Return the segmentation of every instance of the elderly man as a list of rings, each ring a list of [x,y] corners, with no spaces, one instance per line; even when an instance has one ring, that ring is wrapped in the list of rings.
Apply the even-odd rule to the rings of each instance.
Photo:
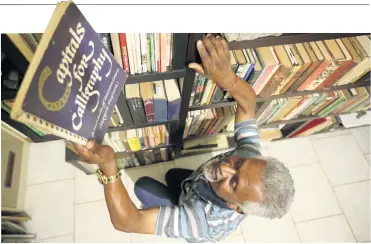
[[[74,145],[77,151],[85,162],[98,164],[100,168],[100,178],[104,186],[105,197],[112,223],[117,230],[135,233],[153,234],[171,237],[183,238],[190,242],[213,242],[221,240],[237,229],[238,225],[250,214],[272,219],[280,218],[286,214],[291,204],[295,192],[292,178],[288,170],[281,162],[274,158],[262,157],[260,150],[260,144],[255,116],[256,96],[253,89],[249,86],[247,82],[238,78],[231,68],[229,51],[227,43],[223,38],[208,35],[197,42],[197,48],[200,54],[203,66],[193,63],[188,66],[216,83],[231,94],[238,104],[235,121],[235,138],[237,142],[236,149],[213,158],[201,165],[197,170],[193,171],[182,169],[172,169],[166,175],[167,186],[148,177],[141,178],[135,185],[135,193],[143,205],[143,209],[138,209],[133,203],[120,179],[112,148],[90,142],[86,146]]]

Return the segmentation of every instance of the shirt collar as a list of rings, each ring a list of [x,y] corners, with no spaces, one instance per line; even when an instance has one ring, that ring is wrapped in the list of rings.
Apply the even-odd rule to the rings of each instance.
[[[227,204],[226,202],[218,197],[212,188],[207,180],[203,177],[201,177],[201,178],[196,186],[196,189],[199,194],[206,200],[209,201],[219,207],[222,208],[230,210],[232,210]]]

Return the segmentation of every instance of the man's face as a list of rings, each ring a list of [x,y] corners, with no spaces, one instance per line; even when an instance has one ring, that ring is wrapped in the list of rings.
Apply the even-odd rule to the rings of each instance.
[[[257,202],[262,202],[262,196],[260,186],[262,181],[261,174],[265,166],[265,161],[263,160],[252,158],[246,158],[238,156],[232,156],[220,161],[215,161],[209,164],[204,170],[204,176],[208,179],[213,190],[214,190],[218,197],[227,202],[230,207],[237,210],[237,205],[246,202],[244,201]]]

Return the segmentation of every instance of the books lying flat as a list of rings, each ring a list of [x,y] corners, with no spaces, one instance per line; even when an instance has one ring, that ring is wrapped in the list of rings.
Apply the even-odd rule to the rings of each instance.
[[[127,76],[110,52],[104,45],[97,34],[73,2],[69,1],[58,4],[30,64],[16,98],[11,114],[12,119],[40,128],[56,135],[78,143],[86,143],[87,139],[94,139],[100,144],[108,127],[108,122]]]

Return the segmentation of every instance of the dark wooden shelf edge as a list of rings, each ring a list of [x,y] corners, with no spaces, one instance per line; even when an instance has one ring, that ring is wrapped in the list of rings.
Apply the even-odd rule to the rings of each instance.
[[[177,120],[168,120],[170,121],[165,121],[155,122],[144,124],[132,125],[134,126],[120,127],[108,128],[107,133],[119,131],[123,131],[131,129],[135,129],[149,127],[154,126],[167,124],[176,123],[179,121]]]
[[[161,164],[174,163],[174,159],[172,160],[167,161],[163,161],[152,163],[147,165],[143,165],[131,167],[124,168],[126,169],[123,170],[134,169],[149,167],[155,165]]]
[[[257,97],[257,101],[255,102],[263,102],[270,101],[281,98],[286,98],[300,96],[310,95],[314,94],[318,94],[335,91],[360,87],[365,87],[370,86],[369,80],[370,76],[360,79],[364,79],[360,82],[356,82],[356,83],[337,86],[334,86],[327,89],[319,90],[311,90],[294,92],[290,94],[286,94],[274,96],[268,97],[270,98],[265,98]],[[204,109],[215,108],[231,106],[237,104],[236,101],[226,101],[222,102],[205,105],[189,107],[189,111],[201,110]]]
[[[120,152],[116,152],[115,155],[116,156],[126,156],[126,155],[138,152],[145,151],[153,150],[158,149],[164,148],[173,147],[176,145],[174,144],[170,144],[168,145],[163,145],[151,148],[142,149],[137,151]]]
[[[161,80],[174,79],[184,77],[186,73],[186,70],[184,69],[180,70],[177,70],[160,73],[148,73],[135,75],[131,76],[129,75],[125,84],[133,84],[145,82]]]
[[[302,34],[285,35],[279,36],[274,36],[261,38],[253,40],[235,41],[229,42],[229,49],[232,50],[246,49],[253,48],[271,46],[289,44],[305,42],[309,42],[323,40],[334,39],[338,38],[351,37],[365,35],[371,35],[368,33],[308,33]]]

